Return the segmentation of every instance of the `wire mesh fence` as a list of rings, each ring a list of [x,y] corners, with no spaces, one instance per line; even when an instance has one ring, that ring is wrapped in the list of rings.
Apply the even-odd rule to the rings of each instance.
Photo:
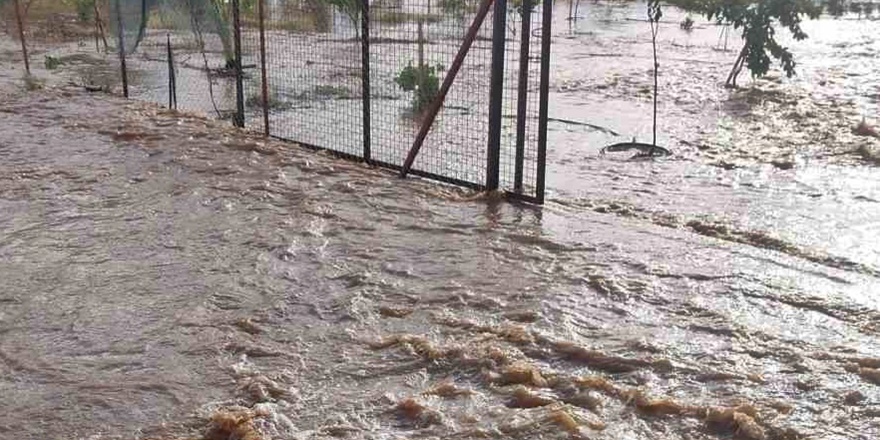
[[[531,201],[542,202],[546,129],[547,72],[549,56],[550,1],[524,0],[93,0],[95,31],[111,42],[107,50],[118,54],[127,95],[134,98],[166,104],[171,107],[204,112],[278,137],[383,166],[473,188],[500,189]],[[410,166],[403,163],[414,150],[418,152]],[[426,133],[423,144],[418,142],[420,131]]]
[[[107,0],[110,13],[110,29],[117,42],[121,39],[125,50],[129,88],[131,98],[171,104],[184,110],[201,111],[225,119],[231,119],[236,108],[234,51],[233,30],[230,19],[232,10],[228,4],[211,0]],[[116,13],[117,7],[122,14],[121,18]]]
[[[264,3],[263,24],[265,39],[265,57],[268,82],[266,104],[269,111],[269,133],[274,136],[361,157],[363,146],[363,122],[362,71],[359,14],[355,11],[343,12],[325,0],[305,1],[270,1]],[[242,32],[243,64],[256,66],[260,64],[259,6],[246,11]],[[260,75],[251,75],[249,69],[246,79],[247,124],[261,127],[263,104]]]
[[[543,163],[542,148],[541,97],[547,98],[541,80],[549,52],[542,37],[550,25],[541,2],[510,3],[498,0],[479,26],[436,120],[426,115],[478,15],[480,0],[325,0],[265,1],[262,20],[268,95],[262,98],[261,83],[255,75],[247,75],[248,124],[262,126],[260,114],[267,107],[270,134],[394,168],[402,166],[422,125],[434,122],[412,166],[413,173],[472,187],[499,188],[538,202],[543,198]],[[244,64],[260,65],[259,0],[255,8],[248,9],[243,32]],[[496,77],[498,90],[492,88]]]
[[[470,0],[401,0],[378,2],[371,5],[370,48],[372,137],[375,160],[399,165],[412,145],[423,118],[423,113],[436,93],[444,74],[450,66],[461,44],[478,5]],[[491,48],[491,26],[482,26],[416,160],[413,169],[463,182],[482,183],[486,180]]]

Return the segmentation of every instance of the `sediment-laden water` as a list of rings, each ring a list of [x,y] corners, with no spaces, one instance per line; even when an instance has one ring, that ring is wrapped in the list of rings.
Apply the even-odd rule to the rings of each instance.
[[[712,50],[719,29],[705,26],[689,36],[673,20],[664,27],[662,142],[677,152],[671,159],[648,162],[597,154],[602,145],[649,132],[648,99],[629,96],[649,83],[648,30],[639,9],[586,5],[588,18],[557,29],[549,173],[551,200],[541,209],[417,180],[399,180],[391,174],[240,132],[193,114],[175,113],[66,85],[62,73],[40,72],[50,87],[42,91],[18,91],[16,69],[0,74],[0,438],[32,439],[203,438],[219,439],[572,438],[609,439],[873,439],[880,433],[880,350],[878,326],[880,175],[848,150],[876,142],[850,132],[863,115],[872,118],[875,102],[864,94],[874,73],[841,62],[871,63],[859,45],[836,49],[840,38],[823,27],[837,26],[868,35],[873,22],[817,22],[801,52],[801,77],[766,81],[733,93],[719,88],[733,54]],[[613,131],[604,131],[563,121],[581,121]],[[576,68],[581,58],[596,69]],[[15,54],[7,39],[0,50]],[[867,80],[850,80],[856,70]]]

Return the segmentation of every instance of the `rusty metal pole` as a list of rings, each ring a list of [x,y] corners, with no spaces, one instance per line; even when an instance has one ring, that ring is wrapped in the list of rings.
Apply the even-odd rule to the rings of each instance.
[[[234,119],[235,126],[243,128],[245,124],[244,95],[243,86],[242,54],[240,8],[240,4],[239,0],[232,0],[231,6],[233,10],[234,42],[235,72],[236,94],[236,113]]]
[[[266,55],[265,20],[265,0],[258,0],[259,29],[260,41],[261,66],[262,84],[262,103],[264,123],[264,133],[267,138],[270,134],[269,117],[269,110],[268,81]]]
[[[29,76],[31,72],[30,70],[29,59],[25,37],[25,33],[23,24],[24,20],[23,19],[22,12],[20,4],[20,0],[14,0],[15,6],[15,10],[20,39],[24,61],[26,72]]]
[[[500,182],[500,156],[502,132],[504,75],[507,13],[507,0],[497,0],[493,12],[493,24],[492,55],[490,71],[490,104],[489,109],[486,178],[486,190],[497,190]]]
[[[523,187],[523,173],[525,153],[525,139],[527,120],[528,100],[530,44],[531,30],[532,0],[523,0],[522,7],[522,12],[518,87],[517,100],[515,154],[515,168],[514,189],[515,193],[522,193]]]
[[[362,103],[363,151],[363,158],[368,164],[371,160],[371,82],[370,59],[370,7],[369,0],[362,0],[361,29],[362,69]]]
[[[129,94],[126,59],[124,39],[124,32],[122,14],[119,0],[115,0],[118,32],[118,52],[120,59],[123,92],[124,98],[129,98]]]
[[[409,172],[440,109],[470,49],[492,5],[495,0],[483,0],[479,9],[449,70],[446,75],[437,95],[426,110],[420,130],[408,154],[401,171],[401,177],[405,177]]]
[[[546,162],[549,103],[549,92],[551,45],[552,35],[551,31],[553,2],[544,0],[541,33],[541,52],[539,98],[539,115],[537,168],[535,196],[539,204],[544,204],[545,192]]]

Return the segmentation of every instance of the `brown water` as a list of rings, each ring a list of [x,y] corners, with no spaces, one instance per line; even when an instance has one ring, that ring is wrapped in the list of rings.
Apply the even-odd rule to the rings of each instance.
[[[862,116],[874,117],[876,101],[866,95],[872,81],[853,79],[847,72],[872,73],[864,44],[831,51],[844,37],[832,32],[799,48],[825,55],[803,58],[802,76],[793,81],[767,81],[732,95],[718,87],[733,54],[712,50],[719,29],[703,27],[690,36],[678,30],[674,14],[665,27],[662,142],[678,152],[670,161],[641,162],[597,154],[603,144],[649,133],[648,98],[631,99],[648,79],[647,29],[639,9],[583,5],[589,18],[557,29],[553,117],[605,126],[621,136],[561,122],[551,124],[551,202],[542,208],[510,204],[497,198],[411,180],[236,132],[222,124],[64,86],[61,73],[37,72],[56,88],[27,93],[14,89],[17,70],[0,70],[0,370],[0,438],[7,439],[227,438],[318,439],[471,438],[710,439],[873,439],[880,433],[880,350],[878,330],[880,175],[850,155],[823,157],[868,141],[848,131]],[[872,22],[815,23],[867,34]],[[773,160],[792,161],[793,169],[778,169]],[[0,52],[14,56],[7,39]]]

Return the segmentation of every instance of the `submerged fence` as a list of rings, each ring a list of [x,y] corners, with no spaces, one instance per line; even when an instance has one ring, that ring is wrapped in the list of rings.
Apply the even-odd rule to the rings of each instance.
[[[345,157],[470,188],[506,191],[516,198],[543,203],[545,167],[550,44],[551,0],[97,0],[95,32],[107,30],[119,56],[125,95],[188,109],[205,110],[271,136],[330,151]]]

